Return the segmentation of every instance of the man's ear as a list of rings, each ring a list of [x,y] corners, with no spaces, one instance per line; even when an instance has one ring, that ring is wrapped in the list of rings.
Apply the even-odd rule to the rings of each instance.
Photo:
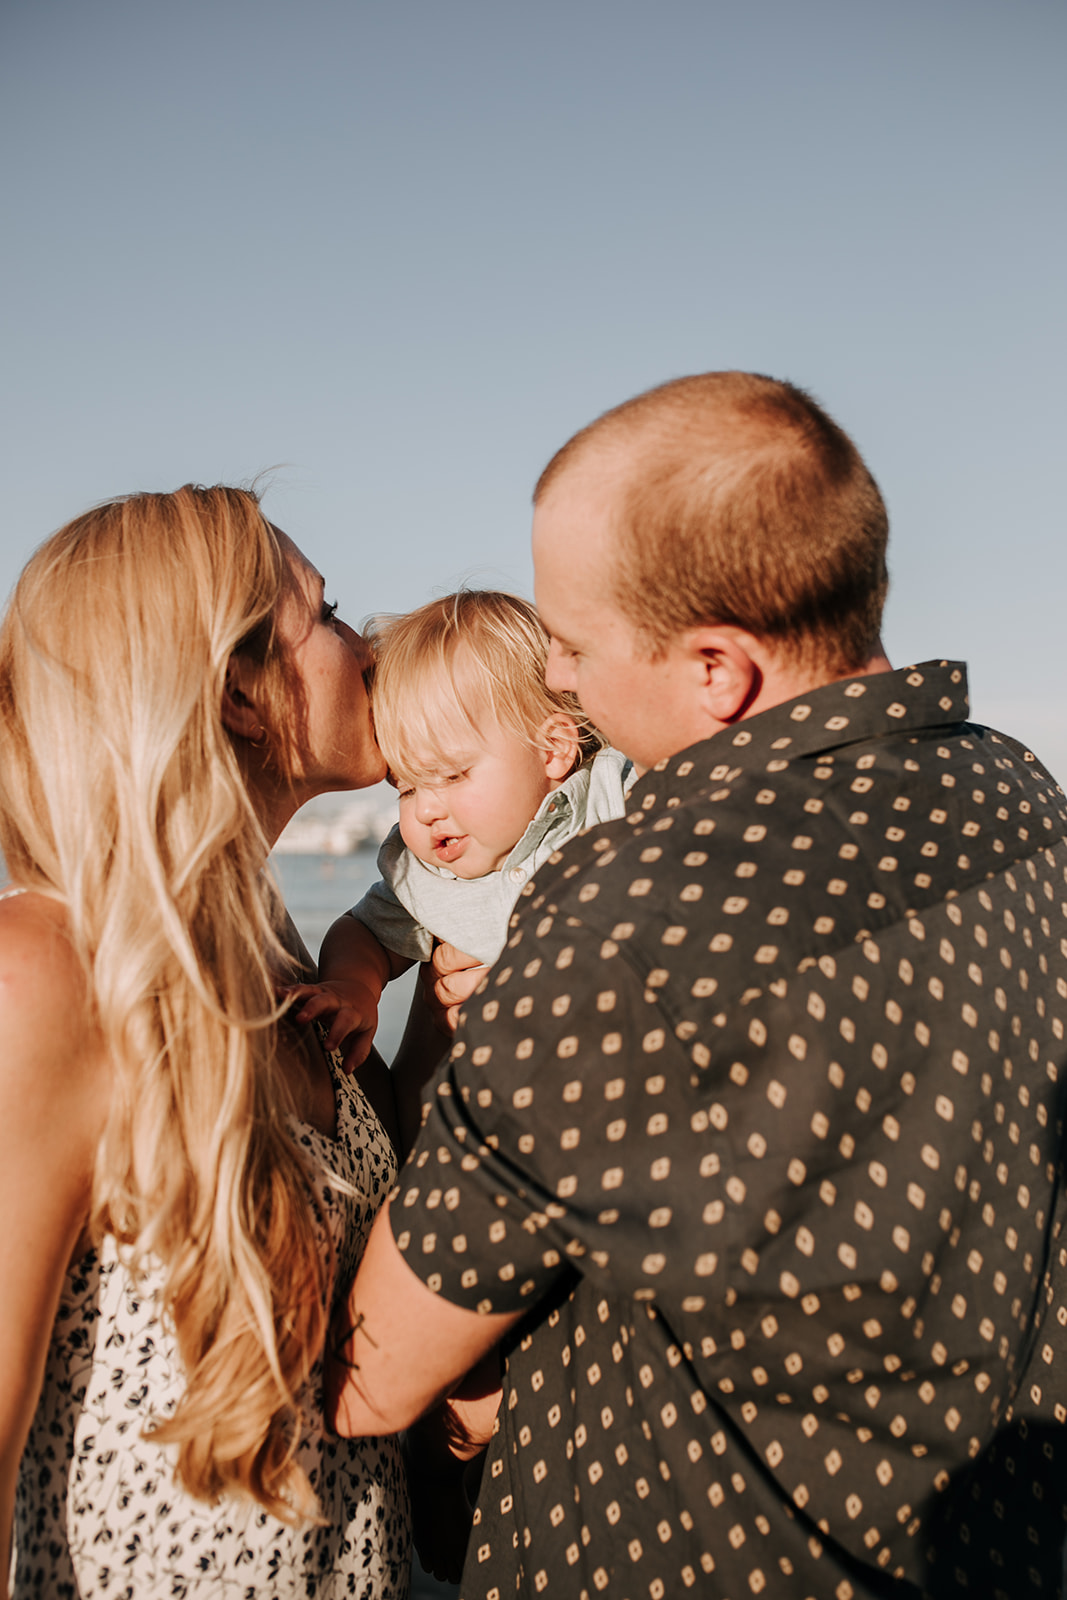
[[[577,725],[572,717],[561,711],[550,716],[542,726],[539,737],[545,756],[545,775],[552,781],[561,781],[569,775],[578,760],[580,743]]]
[[[712,722],[726,726],[742,718],[757,699],[763,686],[762,651],[757,641],[741,629],[727,624],[693,629],[687,638],[698,681],[698,691],[707,714]]]
[[[253,687],[253,674],[249,664],[238,655],[232,654],[227,665],[221,708],[222,721],[227,730],[254,743],[262,742],[265,732],[256,707],[249,692]]]

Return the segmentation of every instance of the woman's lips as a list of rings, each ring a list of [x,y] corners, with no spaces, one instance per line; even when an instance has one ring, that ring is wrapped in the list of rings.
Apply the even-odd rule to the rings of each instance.
[[[453,836],[449,835],[433,840],[434,855],[442,864],[449,864],[456,860],[464,853],[468,841],[466,836]]]

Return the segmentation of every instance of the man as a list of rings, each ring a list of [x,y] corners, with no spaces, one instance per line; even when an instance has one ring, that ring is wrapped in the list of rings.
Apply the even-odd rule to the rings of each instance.
[[[1067,1057],[1067,815],[1061,790],[1015,742],[968,723],[964,669],[946,662],[893,673],[879,646],[887,524],[881,496],[849,438],[801,391],[751,374],[723,373],[676,381],[617,408],[575,437],[545,469],[534,500],[536,601],[553,639],[548,675],[642,771],[626,820],[595,828],[565,848],[520,901],[508,947],[471,1002],[390,1211],[379,1218],[353,1292],[341,1431],[405,1427],[501,1338],[507,1370],[464,1572],[464,1596],[834,1596],[1052,1592],[1062,1523],[1048,1531],[1063,1384],[1054,1367],[1046,1279],[1062,1221],[1060,1080]],[[994,1467],[1014,1483],[1022,1508],[1008,1516]]]

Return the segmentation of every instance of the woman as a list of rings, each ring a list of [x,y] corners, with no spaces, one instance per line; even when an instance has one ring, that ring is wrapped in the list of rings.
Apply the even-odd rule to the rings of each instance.
[[[0,631],[0,843],[14,887],[0,902],[0,1275],[6,1307],[0,1330],[0,1575],[6,1575],[14,1504],[17,1596],[359,1595],[384,1600],[406,1595],[410,1544],[406,1492],[396,1441],[343,1442],[323,1430],[321,1387],[327,1325],[397,1168],[379,1116],[325,1054],[314,1032],[279,1021],[275,991],[301,974],[292,931],[262,869],[275,838],[298,806],[319,792],[370,785],[383,777],[364,682],[367,648],[324,601],[322,579],[244,490],[185,488],[171,495],[140,495],[90,511],[49,539],[25,568]]]

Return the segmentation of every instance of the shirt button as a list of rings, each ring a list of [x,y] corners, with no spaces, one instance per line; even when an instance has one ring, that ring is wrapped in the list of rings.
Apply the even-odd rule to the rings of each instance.
[[[527,874],[525,870],[519,867],[510,868],[509,876],[512,882],[518,883],[522,883],[526,880]]]

